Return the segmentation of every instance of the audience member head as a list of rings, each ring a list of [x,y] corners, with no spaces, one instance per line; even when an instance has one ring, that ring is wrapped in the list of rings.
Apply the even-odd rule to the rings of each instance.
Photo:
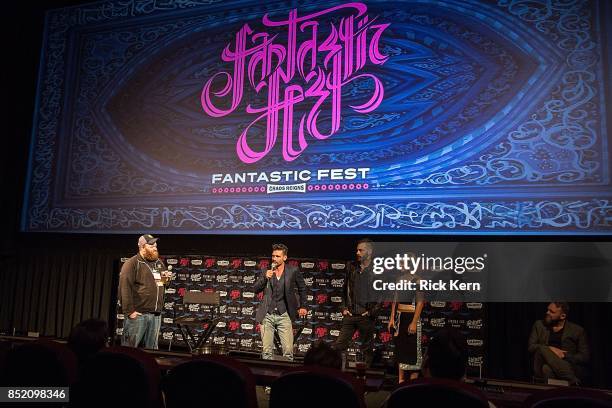
[[[71,332],[68,339],[68,346],[76,355],[80,363],[81,363],[107,345],[108,335],[108,327],[106,322],[102,320],[93,318],[81,322],[74,327]]]
[[[340,352],[322,341],[317,341],[308,350],[304,358],[304,365],[315,365],[332,368],[341,369],[342,367],[342,357]]]
[[[423,373],[425,377],[443,378],[462,381],[465,375],[467,360],[466,339],[457,330],[450,328],[443,328],[436,332],[429,342],[423,365]]]

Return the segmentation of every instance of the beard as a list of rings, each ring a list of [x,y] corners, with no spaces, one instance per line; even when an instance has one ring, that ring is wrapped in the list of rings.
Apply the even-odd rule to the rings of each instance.
[[[558,324],[560,320],[561,319],[554,319],[551,317],[547,315],[546,315],[544,319],[544,324],[547,326],[554,326]]]
[[[147,248],[145,248],[144,256],[143,257],[148,261],[157,261],[159,258],[159,254],[157,249],[155,248],[151,249]]]

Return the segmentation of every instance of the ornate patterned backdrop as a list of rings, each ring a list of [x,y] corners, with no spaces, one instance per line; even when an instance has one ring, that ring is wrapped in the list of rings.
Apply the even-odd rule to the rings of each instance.
[[[581,0],[546,1],[506,0],[490,1],[458,0],[369,1],[358,3],[325,2],[215,1],[105,1],[48,12],[45,34],[23,226],[28,231],[130,232],[141,231],[204,233],[375,233],[480,233],[610,234],[612,215],[606,104],[609,88],[604,68],[609,61],[605,22],[611,19],[605,2]],[[368,167],[368,174],[360,178],[294,180],[274,185],[299,185],[303,191],[268,194],[271,181],[214,182],[214,174],[289,172]],[[243,89],[228,80],[238,66],[230,57],[242,46],[262,44],[264,37],[274,58],[250,53]],[[291,44],[302,47],[316,25],[318,48],[310,61],[307,49],[295,59],[304,71],[290,73]],[[277,22],[310,15],[293,37]],[[275,115],[283,117],[283,127],[292,122],[295,130],[270,129],[280,123]],[[327,92],[334,94],[317,107],[317,95]],[[309,127],[299,136],[300,116]],[[280,103],[275,89],[285,96]]]
[[[176,308],[178,316],[184,315],[210,317],[209,309],[200,309],[199,305],[190,305],[186,310],[183,306],[182,297],[186,291],[220,292],[221,304],[218,317],[220,321],[211,335],[210,343],[226,347],[230,350],[260,353],[262,344],[258,324],[255,320],[255,314],[262,297],[254,293],[251,288],[262,268],[268,267],[270,260],[266,257],[222,257],[201,255],[193,256],[168,256],[165,261],[175,275],[166,291],[165,304],[160,335],[160,348],[187,349],[181,334],[173,320]],[[340,305],[347,261],[322,259],[293,259],[286,261],[301,268],[307,287],[307,301],[308,317],[297,324],[303,329],[294,346],[296,355],[302,356],[317,339],[333,344],[339,334],[342,318]],[[422,339],[424,346],[435,331],[442,327],[456,327],[467,339],[469,375],[478,376],[480,368],[486,370],[485,351],[486,344],[485,331],[485,305],[481,303],[441,302],[429,302],[422,313]],[[376,365],[394,365],[394,345],[388,329],[390,306],[388,302],[383,305],[383,310],[377,318],[375,348],[377,352]],[[124,316],[119,313],[116,333],[121,335]],[[348,348],[349,354],[357,351],[358,341]]]

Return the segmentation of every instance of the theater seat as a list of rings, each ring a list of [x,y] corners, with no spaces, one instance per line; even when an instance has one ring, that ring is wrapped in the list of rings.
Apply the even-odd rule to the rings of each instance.
[[[488,408],[488,402],[485,395],[478,389],[470,385],[457,381],[444,379],[424,378],[403,383],[397,386],[388,398],[387,404],[388,408],[404,408],[410,406],[425,406],[440,407],[447,406],[483,408]]]
[[[47,340],[39,340],[22,344],[7,352],[1,377],[2,386],[71,386],[75,383],[78,369],[77,357],[66,345]]]
[[[601,391],[584,389],[572,387],[570,388],[555,388],[534,393],[526,400],[524,406],[531,408],[559,408],[582,407],[590,407],[597,408],[602,407],[612,408],[612,397],[606,393]]]
[[[286,372],[272,383],[269,408],[273,408],[340,407],[349,407],[362,408],[366,406],[363,397],[363,387],[355,378],[337,369],[314,366],[304,366]]]
[[[229,357],[212,355],[194,357],[189,361],[178,365],[170,371],[164,379],[162,386],[165,396],[166,408],[215,407],[257,408],[257,402],[255,378],[247,366]]]
[[[71,396],[73,406],[80,407],[143,407],[158,408],[162,406],[160,382],[161,376],[159,368],[154,358],[149,354],[139,349],[117,346],[105,349],[92,356],[84,365],[79,380],[75,386]]]

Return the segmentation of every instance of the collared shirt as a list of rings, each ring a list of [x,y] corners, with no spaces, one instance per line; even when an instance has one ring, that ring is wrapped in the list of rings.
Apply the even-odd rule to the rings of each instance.
[[[362,269],[360,265],[355,268],[354,272],[353,297],[350,312],[354,315],[361,315],[367,311],[367,298],[371,275],[371,270],[372,266],[371,264],[367,267]]]

